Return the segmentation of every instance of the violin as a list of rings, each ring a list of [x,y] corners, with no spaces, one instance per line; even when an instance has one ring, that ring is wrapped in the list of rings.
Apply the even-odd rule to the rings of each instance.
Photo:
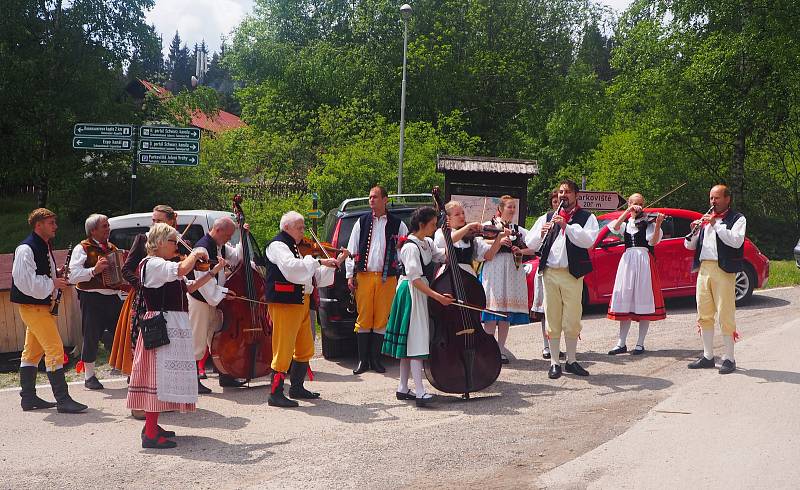
[[[494,239],[505,230],[502,228],[490,225],[483,225],[480,231],[476,233],[470,233],[470,236],[475,237],[479,236],[488,239]]]
[[[317,242],[314,240],[307,237],[304,237],[297,245],[297,249],[301,256],[311,255],[313,257],[323,257],[328,258],[328,256],[334,258],[343,250],[341,249],[333,247],[329,242]]]

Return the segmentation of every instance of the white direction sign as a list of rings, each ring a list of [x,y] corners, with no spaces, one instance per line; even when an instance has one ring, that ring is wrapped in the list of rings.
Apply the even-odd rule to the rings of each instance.
[[[198,164],[199,158],[196,154],[178,153],[138,153],[138,162],[143,165],[161,165],[184,166],[194,166]]]
[[[115,124],[81,123],[79,123],[74,125],[74,136],[99,136],[108,137],[129,138],[133,137],[133,125]]]
[[[117,151],[130,151],[132,148],[132,142],[130,139],[120,138],[88,137],[73,137],[73,148],[78,149],[94,150]]]
[[[172,153],[199,153],[199,142],[195,141],[169,140],[148,140],[142,139],[139,143],[139,147],[140,151],[147,152]]]
[[[616,192],[590,191],[579,191],[578,198],[578,204],[583,208],[590,211],[594,210],[601,211],[614,211],[627,202],[623,196]]]
[[[143,139],[158,139],[181,140],[199,141],[200,137],[200,130],[197,128],[186,127],[150,126],[141,126],[139,130],[139,136]]]

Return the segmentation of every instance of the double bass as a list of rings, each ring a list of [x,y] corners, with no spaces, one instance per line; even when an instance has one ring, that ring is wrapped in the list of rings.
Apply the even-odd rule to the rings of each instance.
[[[446,307],[434,300],[429,300],[429,311],[433,324],[429,358],[425,362],[426,377],[434,388],[447,393],[461,393],[464,399],[469,399],[471,392],[483,390],[496,380],[501,370],[501,353],[495,338],[483,330],[479,311],[450,305]],[[442,272],[429,286],[440,294],[449,294],[460,304],[470,304],[479,309],[487,307],[484,289],[477,279],[459,266],[450,230],[444,215],[444,208],[438,186],[432,192],[440,213],[447,250],[447,261]]]
[[[238,296],[251,301],[224,299],[219,306],[223,315],[222,329],[213,336],[211,351],[214,364],[221,372],[235,378],[249,380],[267,375],[271,372],[272,350],[272,327],[268,317],[265,294],[265,278],[263,272],[254,265],[266,263],[254,238],[244,227],[245,219],[241,206],[242,196],[236,195],[233,200],[233,207],[240,233],[242,248],[242,260],[226,280],[225,286]]]

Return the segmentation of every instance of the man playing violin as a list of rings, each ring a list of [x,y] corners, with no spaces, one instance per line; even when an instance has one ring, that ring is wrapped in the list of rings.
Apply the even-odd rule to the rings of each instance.
[[[537,249],[542,245],[539,265],[543,270],[544,298],[551,355],[551,366],[547,375],[552,379],[556,379],[563,375],[559,359],[561,334],[563,332],[567,348],[566,372],[581,376],[589,376],[588,372],[576,362],[577,343],[581,330],[583,277],[592,270],[588,249],[593,245],[598,233],[599,226],[596,217],[580,207],[577,202],[578,190],[577,184],[571,180],[564,180],[559,184],[558,197],[564,204],[558,214],[553,211],[547,213],[546,218],[538,221],[532,232],[527,243],[530,248]]]
[[[189,295],[189,319],[192,329],[194,344],[194,352],[196,361],[201,361],[210,347],[214,334],[220,328],[222,321],[221,314],[216,307],[226,298],[231,295],[225,285],[226,278],[224,266],[216,275],[215,280],[207,282],[200,288]],[[241,242],[234,247],[228,243],[236,230],[236,225],[230,217],[224,216],[215,220],[211,230],[194,244],[194,249],[202,249],[207,252],[211,265],[222,261],[231,267],[236,267],[242,260],[242,247]],[[225,374],[219,373],[219,383],[221,387],[241,387],[243,383]],[[198,393],[203,394],[208,394],[212,391],[202,384],[198,373]],[[193,279],[197,280],[210,273],[195,270]],[[250,229],[246,223],[244,229]]]
[[[349,289],[355,294],[358,315],[355,326],[358,333],[357,339],[359,362],[353,373],[360,374],[371,369],[379,373],[384,373],[385,369],[380,361],[382,344],[399,276],[396,245],[399,238],[408,234],[407,226],[398,218],[387,211],[388,195],[384,187],[375,185],[370,191],[368,199],[371,212],[363,214],[354,225],[347,247],[349,253],[353,258],[346,261],[346,274]]]
[[[285,397],[284,382],[288,372],[291,384],[289,396],[296,399],[313,399],[319,397],[319,393],[311,392],[304,387],[305,375],[311,372],[309,362],[314,353],[314,342],[310,327],[310,296],[315,287],[326,287],[333,283],[335,271],[349,255],[346,249],[336,258],[315,259],[312,255],[301,256],[296,245],[304,238],[305,224],[303,216],[295,211],[289,211],[281,217],[279,233],[271,240],[266,249],[267,266],[266,283],[266,295],[269,315],[273,323],[272,342],[273,357],[271,367],[273,371],[268,405],[279,407],[297,407],[298,403]]]
[[[710,190],[709,199],[712,210],[692,223],[692,234],[686,237],[684,244],[687,249],[695,251],[692,271],[699,270],[696,283],[697,322],[700,329],[703,342],[703,356],[688,365],[689,369],[715,368],[713,342],[715,321],[718,316],[726,352],[719,370],[719,374],[728,374],[735,371],[734,345],[737,334],[735,320],[735,282],[736,274],[743,270],[743,259],[746,219],[743,214],[731,209],[731,192],[726,185],[716,185]]]
[[[661,212],[649,215],[643,212],[645,202],[642,194],[634,193],[628,199],[628,208],[615,220],[608,225],[610,232],[623,236],[625,249],[619,262],[607,317],[620,323],[619,338],[615,347],[607,353],[615,355],[628,352],[626,341],[632,321],[637,321],[639,329],[637,342],[631,354],[640,355],[645,352],[644,343],[650,322],[667,318],[658,272],[655,266],[654,248],[662,238],[661,226],[665,217]]]

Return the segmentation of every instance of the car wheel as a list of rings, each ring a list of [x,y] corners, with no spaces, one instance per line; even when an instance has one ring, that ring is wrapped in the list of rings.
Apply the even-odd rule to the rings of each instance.
[[[743,271],[737,273],[735,280],[735,291],[736,305],[738,306],[746,304],[751,298],[757,282],[755,270],[749,263],[745,263],[744,266]]]
[[[325,335],[325,329],[322,329],[322,341],[321,339],[323,357],[326,359],[332,359],[352,357],[356,356],[356,344],[353,338],[347,338],[341,339],[331,338]]]

